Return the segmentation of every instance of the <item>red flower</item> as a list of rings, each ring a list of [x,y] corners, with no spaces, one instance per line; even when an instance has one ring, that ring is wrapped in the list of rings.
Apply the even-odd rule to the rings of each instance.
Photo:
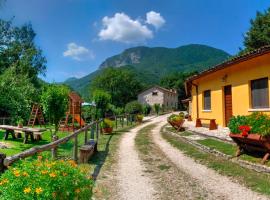
[[[242,133],[241,132],[242,136],[247,137],[249,132],[251,129],[251,127],[247,125],[241,125],[243,126],[239,126],[239,129]]]

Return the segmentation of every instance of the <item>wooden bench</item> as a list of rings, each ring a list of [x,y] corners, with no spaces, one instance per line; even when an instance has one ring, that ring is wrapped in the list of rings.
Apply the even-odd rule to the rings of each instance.
[[[30,137],[32,142],[36,140],[37,141],[42,138],[41,137],[42,132],[46,131],[46,129],[32,128],[25,127],[21,128],[16,126],[2,125],[0,125],[0,129],[7,131],[5,133],[4,140],[7,140],[9,135],[10,134],[11,134],[13,139],[16,139],[15,132],[20,132],[24,133],[24,143],[25,145],[28,141],[29,135]]]
[[[196,119],[196,123],[195,127],[202,127],[202,123],[201,122],[202,120],[206,120],[210,121],[209,130],[216,130],[217,128],[216,120],[214,119],[202,118],[198,118]]]
[[[79,162],[82,163],[87,163],[94,153],[97,152],[97,143],[93,140],[89,140],[85,145],[81,146],[79,150],[80,152]]]

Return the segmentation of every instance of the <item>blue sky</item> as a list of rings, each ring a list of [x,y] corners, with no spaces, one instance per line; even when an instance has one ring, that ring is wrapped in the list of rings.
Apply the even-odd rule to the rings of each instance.
[[[243,39],[243,35],[248,29],[250,25],[249,20],[255,17],[257,11],[263,11],[270,7],[269,1],[263,0],[143,0],[32,0],[8,0],[0,12],[1,19],[10,19],[15,16],[14,23],[18,25],[28,22],[32,23],[33,27],[37,34],[36,42],[43,51],[48,61],[47,66],[47,75],[44,79],[48,81],[62,81],[70,77],[81,77],[97,69],[101,62],[108,57],[117,54],[130,47],[141,45],[152,46],[176,47],[192,43],[205,44],[224,50],[231,54],[235,54],[242,45]]]

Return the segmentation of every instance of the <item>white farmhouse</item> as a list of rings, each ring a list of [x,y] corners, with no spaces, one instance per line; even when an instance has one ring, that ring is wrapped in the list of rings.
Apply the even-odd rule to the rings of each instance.
[[[152,106],[155,104],[160,104],[160,106],[164,106],[165,109],[170,109],[177,108],[178,102],[178,96],[176,90],[172,89],[168,90],[170,89],[163,88],[159,86],[154,86],[142,92],[138,95],[138,101],[142,104],[147,104]]]

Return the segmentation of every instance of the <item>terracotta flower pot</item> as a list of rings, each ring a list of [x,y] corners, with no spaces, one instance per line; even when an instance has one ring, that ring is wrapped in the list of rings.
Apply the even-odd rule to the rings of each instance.
[[[113,127],[108,127],[106,128],[102,128],[103,133],[108,134],[112,133],[113,131]]]

